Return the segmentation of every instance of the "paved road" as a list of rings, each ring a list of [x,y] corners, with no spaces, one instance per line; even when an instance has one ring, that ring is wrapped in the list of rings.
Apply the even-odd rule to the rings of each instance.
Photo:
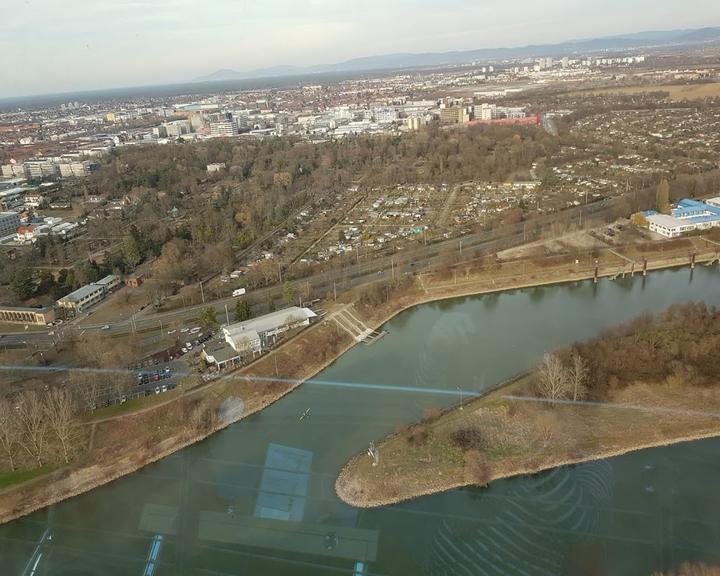
[[[499,230],[476,233],[457,238],[450,238],[415,248],[397,251],[392,254],[372,254],[352,265],[339,269],[334,269],[294,281],[296,292],[305,297],[309,285],[312,298],[324,297],[335,290],[340,291],[407,274],[415,274],[441,265],[447,254],[457,250],[459,256],[466,259],[489,255],[508,248],[536,240],[552,231],[556,224],[573,222],[579,225],[603,218],[614,219],[618,210],[626,205],[627,200],[623,196],[542,216],[528,221],[505,226]],[[0,340],[0,348],[26,346],[28,342],[37,348],[48,347],[60,338],[75,338],[89,334],[102,334],[110,336],[122,336],[135,332],[146,346],[158,345],[167,332],[180,326],[194,326],[202,309],[207,306],[214,308],[220,321],[224,322],[226,305],[232,322],[236,298],[230,297],[168,312],[145,314],[134,319],[105,324],[69,325],[41,332],[27,332],[4,335]],[[282,298],[282,286],[275,285],[250,291],[246,296],[256,314],[266,312],[270,296]],[[187,335],[178,331],[173,336],[182,338]]]

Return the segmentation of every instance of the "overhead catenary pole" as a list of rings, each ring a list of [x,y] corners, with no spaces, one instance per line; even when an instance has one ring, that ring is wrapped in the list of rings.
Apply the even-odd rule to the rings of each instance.
[[[205,300],[203,286],[203,281],[200,281],[200,286],[202,303],[205,304]]]

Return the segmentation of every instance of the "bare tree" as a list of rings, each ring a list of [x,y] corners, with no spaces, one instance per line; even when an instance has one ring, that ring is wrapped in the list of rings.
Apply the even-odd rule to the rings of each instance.
[[[76,404],[72,393],[67,388],[54,388],[50,390],[45,399],[45,414],[47,418],[47,424],[60,442],[63,453],[64,460],[67,465],[70,461],[69,452],[70,445],[75,434],[77,425],[76,412]]]
[[[94,374],[79,372],[74,372],[71,376],[71,383],[75,392],[80,399],[84,406],[88,411],[92,412],[96,409],[101,393],[100,387],[97,379]]]
[[[17,412],[21,433],[18,439],[19,443],[30,456],[35,459],[39,467],[42,467],[44,463],[45,444],[47,437],[47,427],[45,419],[45,411],[43,402],[36,392],[31,390],[24,393],[19,397],[19,402]]]
[[[6,398],[0,398],[0,444],[6,455],[12,472],[16,470],[15,459],[15,450],[19,443],[19,438],[21,433],[17,415],[12,402]]]
[[[589,371],[586,361],[579,354],[575,353],[572,358],[572,363],[568,371],[568,375],[572,391],[572,395],[573,401],[577,401],[585,396],[587,389],[587,383]]]
[[[570,389],[570,384],[567,372],[559,357],[553,354],[546,353],[536,371],[538,389],[541,395],[554,402],[568,396]]]
[[[115,374],[113,377],[113,381],[112,385],[114,394],[118,402],[125,396],[131,392],[133,388],[133,379],[132,375],[126,374]]]

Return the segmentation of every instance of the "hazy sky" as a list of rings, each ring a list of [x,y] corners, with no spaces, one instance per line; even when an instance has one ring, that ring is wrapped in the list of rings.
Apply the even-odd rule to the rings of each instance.
[[[249,0],[0,0],[0,97],[88,89],[187,81],[220,68],[243,70],[275,65],[333,63],[354,57],[399,52],[419,52],[524,45],[647,30],[720,25],[720,0],[507,0]]]

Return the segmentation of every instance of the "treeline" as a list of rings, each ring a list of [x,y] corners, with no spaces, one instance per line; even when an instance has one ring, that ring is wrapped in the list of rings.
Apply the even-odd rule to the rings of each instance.
[[[94,282],[107,275],[118,270],[112,261],[100,262],[89,259],[83,259],[77,262],[71,267],[59,270],[57,275],[45,270],[38,273],[29,267],[34,265],[31,252],[26,259],[20,259],[6,262],[4,266],[0,266],[0,283],[10,287],[16,299],[21,302],[33,298],[49,297],[54,300],[62,297],[83,285]]]
[[[598,337],[545,356],[535,375],[536,386],[539,393],[550,399],[572,399],[589,398],[595,400],[605,400],[612,392],[637,383],[654,385],[665,384],[689,388],[719,386],[717,360],[720,354],[720,310],[701,302],[674,305],[662,312],[644,314],[627,323],[603,331]]]
[[[397,136],[357,136],[319,143],[313,143],[293,138],[244,139],[238,140],[216,139],[204,143],[123,149],[108,156],[100,170],[83,184],[83,193],[105,193],[118,198],[138,188],[161,190],[178,199],[184,194],[200,193],[206,180],[242,185],[256,192],[261,191],[274,197],[269,200],[283,200],[281,192],[302,190],[307,188],[324,189],[346,186],[352,179],[361,178],[367,185],[389,185],[412,182],[447,183],[471,180],[504,180],[517,169],[528,169],[534,159],[550,155],[558,149],[557,139],[536,128],[518,127],[478,127],[449,131],[433,125],[426,130]],[[224,162],[228,169],[211,177],[206,174],[206,164]]]

